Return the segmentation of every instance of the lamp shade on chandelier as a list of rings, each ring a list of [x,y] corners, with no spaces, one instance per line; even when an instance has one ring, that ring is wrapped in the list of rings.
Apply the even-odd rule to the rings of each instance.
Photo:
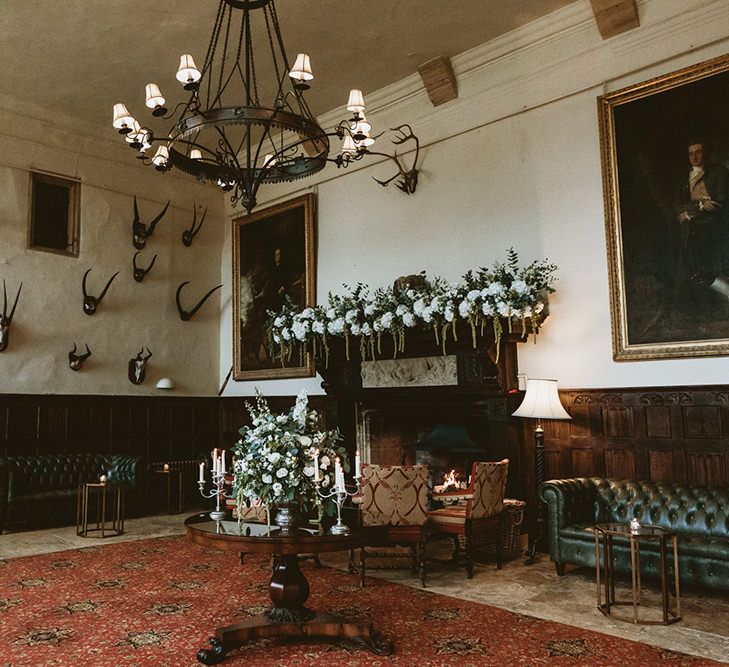
[[[152,81],[145,86],[145,105],[154,117],[172,120],[174,124],[165,135],[158,135],[135,119],[121,101],[113,106],[113,125],[143,162],[163,172],[176,168],[201,180],[212,182],[229,194],[233,204],[240,202],[249,212],[255,207],[260,185],[303,178],[317,173],[330,161],[341,167],[363,156],[375,140],[370,136],[371,124],[366,120],[364,99],[361,90],[350,91],[347,108],[353,115],[328,133],[321,128],[303,98],[314,77],[309,55],[299,52],[291,66],[285,50],[274,0],[220,0],[206,55],[199,70],[191,53],[181,55],[175,79],[189,95],[188,100],[176,105],[168,116],[165,86]],[[253,34],[260,45],[261,34],[266,36],[267,53],[253,53]],[[343,143],[339,153],[330,158],[330,138],[335,136]],[[257,76],[257,66],[271,75],[264,81]],[[148,151],[156,146],[153,158],[148,159]]]

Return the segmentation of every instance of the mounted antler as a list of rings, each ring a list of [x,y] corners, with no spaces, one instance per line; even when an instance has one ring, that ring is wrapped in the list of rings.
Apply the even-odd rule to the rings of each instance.
[[[399,132],[401,135],[392,140],[393,144],[400,145],[411,139],[415,141],[415,155],[411,169],[406,170],[401,163],[396,152],[392,156],[385,153],[370,151],[365,149],[365,152],[372,155],[380,155],[388,158],[394,161],[398,167],[398,172],[391,178],[383,181],[372,177],[375,181],[384,187],[397,178],[401,179],[396,185],[399,189],[407,194],[413,194],[416,190],[418,179],[418,174],[417,163],[419,156],[419,140],[413,132],[412,128],[407,123],[396,128],[391,128],[392,131]],[[407,133],[402,129],[407,127]]]
[[[73,350],[69,352],[68,356],[69,362],[69,366],[72,371],[78,371],[82,369],[83,364],[92,354],[89,348],[88,344],[86,344],[86,353],[79,355],[76,354],[77,348],[75,341]]]
[[[20,294],[22,289],[23,283],[21,282],[11,310],[8,316],[7,311],[7,293],[5,280],[3,278],[3,309],[1,314],[0,312],[0,352],[4,351],[7,347],[9,342],[9,331],[18,302]]]
[[[147,348],[147,355],[143,357],[144,348],[142,348],[135,358],[130,359],[128,363],[128,378],[132,384],[139,385],[145,380],[145,374],[146,364],[152,355],[151,351]]]
[[[134,197],[134,219],[132,224],[133,240],[134,247],[138,250],[144,249],[147,239],[152,236],[158,223],[166,213],[171,201],[169,200],[160,213],[147,225],[141,222],[140,219],[136,195]]]
[[[222,287],[222,285],[217,286],[208,291],[205,295],[191,311],[184,310],[180,302],[180,293],[183,287],[189,283],[189,281],[185,281],[178,286],[176,294],[176,302],[179,314],[182,321],[189,321],[202,306],[205,302],[214,292]]]
[[[189,247],[191,246],[194,238],[201,229],[207,213],[207,206],[205,209],[199,224],[196,229],[197,217],[197,207],[195,204],[194,209],[194,215],[192,225],[189,230],[184,230],[182,234],[182,241],[184,246]]]
[[[96,297],[88,295],[87,290],[87,276],[92,270],[90,267],[85,273],[82,280],[83,300],[83,312],[89,316],[94,315],[96,311],[106,294],[111,284],[119,273],[118,271],[110,278],[100,295]]]
[[[146,269],[138,267],[136,264],[136,259],[139,254],[141,254],[141,251],[137,251],[133,257],[133,274],[134,280],[140,283],[144,280],[145,276],[150,272],[158,256],[156,253],[153,258],[153,259],[149,265]]]

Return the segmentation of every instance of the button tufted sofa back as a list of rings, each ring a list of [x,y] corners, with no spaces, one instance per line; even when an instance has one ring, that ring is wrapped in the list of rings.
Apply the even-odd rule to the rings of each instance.
[[[597,490],[596,521],[628,522],[634,517],[644,524],[657,526],[685,533],[690,533],[719,538],[729,538],[729,488],[712,488],[686,485],[681,483],[614,480],[591,478]]]
[[[101,454],[61,454],[57,455],[36,455],[7,457],[5,461],[9,474],[9,498],[34,494],[39,490],[50,491],[73,489],[83,482],[98,481],[100,475],[108,473],[114,457]]]

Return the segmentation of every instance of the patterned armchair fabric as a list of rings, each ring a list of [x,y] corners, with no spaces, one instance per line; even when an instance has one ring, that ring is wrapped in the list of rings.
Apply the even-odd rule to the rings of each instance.
[[[476,547],[485,543],[490,535],[497,534],[497,569],[501,569],[501,535],[503,527],[503,514],[504,498],[508,474],[509,460],[505,459],[499,462],[473,462],[470,485],[466,492],[460,491],[449,493],[434,494],[433,499],[442,501],[457,500],[458,504],[448,506],[428,512],[428,517],[435,530],[439,533],[453,537],[457,556],[460,551],[461,542],[465,544],[466,566],[467,574],[470,579],[473,575],[473,554]]]
[[[508,474],[509,460],[505,459],[497,463],[489,462],[477,462],[473,464],[471,480],[472,499],[467,501],[466,516],[472,518],[483,518],[495,516],[502,512]]]
[[[427,519],[428,489],[428,469],[426,465],[404,466],[382,466],[369,464],[363,467],[361,501],[360,507],[362,522],[364,526],[386,525],[395,526],[424,525]]]

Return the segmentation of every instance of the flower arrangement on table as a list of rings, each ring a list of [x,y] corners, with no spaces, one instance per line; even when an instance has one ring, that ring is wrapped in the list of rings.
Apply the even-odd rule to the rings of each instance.
[[[250,426],[243,426],[239,431],[241,438],[232,448],[235,455],[233,470],[233,487],[240,521],[245,508],[258,503],[266,507],[269,524],[272,506],[294,505],[304,512],[316,509],[320,518],[326,513],[334,513],[334,507],[323,507],[321,498],[316,492],[314,459],[318,453],[319,483],[324,489],[334,484],[337,460],[344,470],[349,470],[345,448],[336,445],[342,438],[337,430],[320,430],[320,417],[315,410],[309,409],[306,392],[302,390],[291,409],[285,414],[273,414],[264,397],[257,392],[255,404],[246,403],[252,422]]]
[[[345,338],[346,356],[349,361],[351,339],[358,339],[361,358],[374,358],[381,353],[382,334],[391,335],[394,345],[394,355],[405,350],[405,332],[410,329],[432,329],[436,341],[445,354],[448,335],[455,339],[458,320],[469,323],[474,348],[486,325],[493,327],[497,353],[502,332],[502,319],[507,320],[510,333],[514,321],[521,322],[523,335],[528,335],[527,318],[530,322],[532,332],[536,334],[549,293],[553,293],[556,265],[540,259],[520,269],[517,252],[512,249],[508,251],[508,262],[496,263],[492,269],[469,270],[458,283],[449,283],[441,278],[427,279],[423,271],[419,287],[405,289],[381,288],[372,292],[368,286],[359,283],[345,295],[329,294],[325,305],[300,309],[289,300],[279,312],[270,312],[265,326],[272,358],[278,358],[284,366],[298,348],[301,364],[305,354],[312,354],[315,358],[324,354],[328,366],[330,338]]]

